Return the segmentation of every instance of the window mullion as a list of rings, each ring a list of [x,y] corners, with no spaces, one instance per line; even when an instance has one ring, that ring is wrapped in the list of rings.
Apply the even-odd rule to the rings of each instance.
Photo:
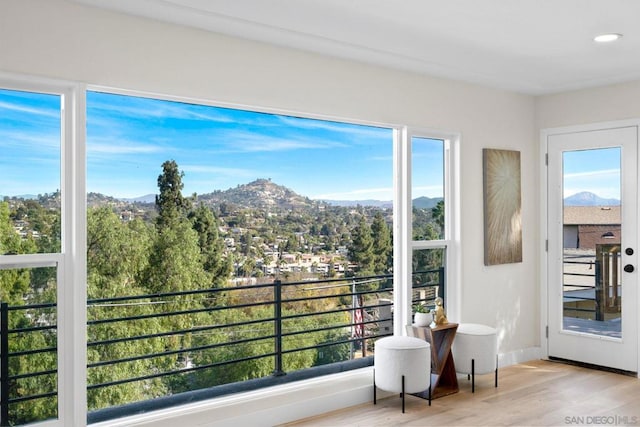
[[[59,418],[64,425],[79,426],[86,426],[86,248],[85,137],[85,88],[78,86],[65,91],[63,110],[62,157],[62,250],[64,263],[62,268],[58,299],[59,325],[59,404]]]
[[[396,203],[394,207],[394,297],[394,335],[404,335],[404,325],[411,323],[411,256],[412,252],[411,245],[411,226],[412,220],[410,182],[411,173],[410,144],[410,136],[407,128],[396,131],[395,144],[396,148],[395,157],[395,199]]]

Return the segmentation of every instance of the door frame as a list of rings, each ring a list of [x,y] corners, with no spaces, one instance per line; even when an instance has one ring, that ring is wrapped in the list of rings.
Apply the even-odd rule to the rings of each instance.
[[[540,244],[539,248],[540,266],[540,332],[541,354],[544,359],[549,359],[548,331],[549,315],[548,292],[548,280],[549,264],[547,248],[549,236],[548,213],[548,188],[549,184],[547,166],[547,141],[549,136],[557,134],[594,131],[633,126],[638,127],[640,135],[640,119],[629,119],[625,120],[603,122],[541,129],[539,145],[539,163],[540,183],[539,202],[540,209],[539,214]],[[636,320],[637,325],[638,343],[636,351],[638,360],[638,370],[637,377],[640,378],[640,314]],[[640,159],[638,159],[638,181],[636,185],[640,192]],[[640,309],[640,292],[637,291],[636,306]],[[640,279],[636,285],[640,287]],[[640,158],[640,146],[638,152]],[[638,204],[640,205],[640,193]]]

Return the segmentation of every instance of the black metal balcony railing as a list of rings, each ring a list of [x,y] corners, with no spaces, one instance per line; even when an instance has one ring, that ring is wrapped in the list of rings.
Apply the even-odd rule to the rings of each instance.
[[[593,289],[595,278],[595,271],[586,273],[582,271],[576,272],[569,271],[573,267],[585,267],[592,269],[594,265],[593,260],[584,260],[582,256],[577,256],[565,255],[563,261],[563,287],[564,311],[566,316],[572,314],[576,315],[581,312],[586,313],[596,313],[595,302],[595,297],[584,296],[578,291]],[[579,301],[587,301],[591,303],[588,307],[577,306]],[[588,280],[592,283],[587,284],[577,283],[582,279]]]
[[[563,262],[563,311],[565,317],[574,317],[601,321],[613,317],[619,317],[621,300],[620,287],[621,263],[620,244],[596,244],[596,251],[576,255],[565,252]]]
[[[196,290],[87,300],[89,423],[231,393],[371,365],[370,349],[375,339],[392,334],[392,275],[282,283],[278,279],[272,283],[213,289]],[[43,316],[30,314],[31,324],[10,328],[10,313],[17,311],[55,310],[55,304],[12,306],[3,303],[0,307],[0,426],[40,420],[29,415],[28,406],[31,402],[48,402],[53,408],[49,414],[40,410],[40,419],[57,417],[57,368],[25,371],[24,363],[12,363],[24,357],[36,358],[46,354],[58,357],[55,345],[12,351],[11,340],[36,332],[57,336],[56,325],[43,322]],[[436,296],[444,297],[444,267],[436,270],[417,272],[422,282],[413,284],[413,303],[431,303]],[[132,383],[141,384],[134,389],[146,391],[148,395],[134,395],[118,401],[99,401],[106,396],[121,396],[124,392],[109,394],[109,391]],[[241,378],[233,378],[233,370],[260,361],[269,365],[269,373],[246,370]],[[54,376],[53,388],[33,390],[21,385],[22,380],[47,378],[50,384]],[[206,317],[204,323],[197,323],[203,315],[218,317]],[[170,382],[173,388],[168,390],[165,382]],[[197,375],[206,370],[208,375]]]

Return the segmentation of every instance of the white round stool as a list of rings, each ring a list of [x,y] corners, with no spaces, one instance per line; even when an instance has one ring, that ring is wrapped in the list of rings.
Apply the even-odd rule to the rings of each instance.
[[[456,372],[466,374],[471,378],[472,384],[472,392],[475,392],[475,374],[484,374],[495,372],[495,387],[498,386],[497,330],[496,329],[485,325],[468,323],[466,324],[461,323],[458,327],[452,348]]]
[[[422,339],[404,336],[393,336],[376,340],[374,348],[374,404],[376,404],[376,388],[388,391],[401,393],[402,401],[402,412],[405,413],[405,393],[420,393],[428,390],[429,405],[431,405],[431,353],[430,344]]]

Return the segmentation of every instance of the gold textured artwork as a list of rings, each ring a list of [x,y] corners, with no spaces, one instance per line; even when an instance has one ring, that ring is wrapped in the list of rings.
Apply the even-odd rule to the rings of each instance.
[[[484,219],[484,259],[485,265],[491,265],[522,262],[521,192],[521,178],[520,151],[489,149],[483,149]]]

